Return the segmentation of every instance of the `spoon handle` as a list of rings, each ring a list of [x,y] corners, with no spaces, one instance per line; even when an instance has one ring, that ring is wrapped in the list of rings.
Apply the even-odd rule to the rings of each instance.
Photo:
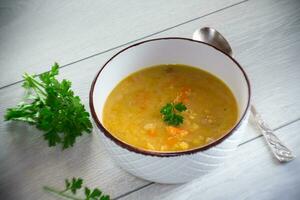
[[[269,127],[263,120],[259,113],[258,113],[253,105],[251,105],[251,108],[250,108],[254,118],[254,120],[257,126],[261,131],[266,141],[272,152],[275,156],[280,162],[288,162],[294,159],[295,157],[292,153],[279,139],[273,132]]]

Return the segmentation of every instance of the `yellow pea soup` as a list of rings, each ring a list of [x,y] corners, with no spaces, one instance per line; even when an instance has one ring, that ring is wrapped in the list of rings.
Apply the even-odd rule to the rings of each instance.
[[[178,64],[171,64],[169,65],[160,65],[147,68],[136,72],[130,75],[120,82],[112,91],[106,100],[103,112],[103,122],[104,126],[109,132],[120,140],[135,147],[146,150],[167,152],[188,150],[198,148],[214,141],[218,139],[228,132],[236,123],[238,116],[238,109],[236,101],[231,91],[226,84],[215,76],[205,71],[189,66]],[[185,106],[186,110],[180,112],[174,108],[172,111],[182,117],[182,123],[176,125],[168,123],[161,111],[167,105],[173,105],[181,104]]]

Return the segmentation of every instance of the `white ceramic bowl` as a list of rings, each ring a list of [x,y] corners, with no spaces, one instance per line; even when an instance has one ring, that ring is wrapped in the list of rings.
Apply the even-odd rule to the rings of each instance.
[[[138,43],[124,49],[109,59],[99,72],[93,82],[90,91],[90,107],[93,119],[99,128],[101,139],[109,152],[118,165],[130,173],[141,178],[151,181],[162,183],[180,183],[189,181],[209,172],[216,168],[223,163],[225,159],[229,157],[236,148],[239,143],[239,139],[248,120],[250,100],[250,86],[248,78],[241,66],[233,58],[212,46],[205,43],[185,38],[159,38]],[[102,124],[102,113],[105,102],[109,94],[120,81],[132,73],[143,68],[161,64],[184,64],[200,68],[209,72],[215,75],[224,81],[231,89],[237,101],[239,108],[239,118],[233,129],[217,140],[205,146],[196,149],[179,152],[167,153],[152,152],[139,149],[121,141],[109,133]]]

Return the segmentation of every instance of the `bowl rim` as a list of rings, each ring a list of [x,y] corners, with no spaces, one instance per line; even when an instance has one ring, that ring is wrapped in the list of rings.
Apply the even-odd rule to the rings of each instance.
[[[89,105],[92,117],[95,122],[97,126],[104,135],[115,143],[115,144],[132,152],[149,156],[164,157],[169,157],[180,156],[188,154],[192,154],[203,151],[215,146],[223,141],[235,132],[240,126],[245,119],[247,114],[249,110],[251,98],[251,85],[248,77],[245,71],[237,61],[233,57],[214,46],[210,44],[204,42],[182,37],[161,37],[163,38],[158,38],[146,40],[140,41],[142,42],[135,43],[119,51],[110,58],[102,67],[98,72],[93,80],[90,88],[89,97]],[[248,95],[247,106],[239,120],[234,127],[221,137],[213,142],[206,145],[194,149],[183,151],[165,152],[145,150],[126,143],[120,140],[116,137],[111,134],[102,124],[98,118],[94,107],[93,96],[95,85],[97,81],[99,76],[104,68],[116,57],[123,52],[129,49],[148,42],[158,41],[160,40],[182,40],[190,42],[194,42],[200,44],[204,44],[211,47],[215,49],[226,56],[233,61],[236,65],[241,71],[246,81],[248,89]]]

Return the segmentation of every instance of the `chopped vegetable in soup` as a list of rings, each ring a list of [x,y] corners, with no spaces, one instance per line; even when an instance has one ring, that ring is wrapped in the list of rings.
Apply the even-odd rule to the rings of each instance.
[[[225,83],[213,75],[205,71],[196,68],[178,64],[170,65],[162,65],[150,67],[136,72],[132,74],[123,80],[116,86],[108,97],[105,104],[103,112],[103,124],[108,131],[120,140],[126,143],[139,148],[154,151],[182,151],[197,148],[213,142],[224,135],[235,125],[238,115],[238,110],[236,101],[232,93]]]

